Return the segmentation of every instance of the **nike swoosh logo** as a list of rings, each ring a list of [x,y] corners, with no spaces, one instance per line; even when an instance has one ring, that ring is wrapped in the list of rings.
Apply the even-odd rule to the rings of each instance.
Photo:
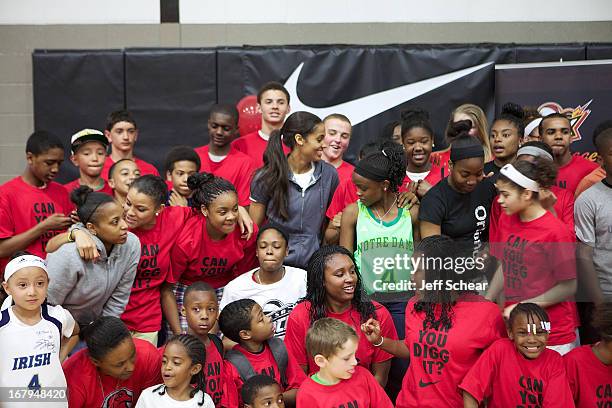
[[[419,386],[422,387],[426,387],[432,385],[433,385],[440,382],[440,379],[439,381],[431,382],[425,382],[421,379],[420,378]]]
[[[479,70],[494,64],[493,61],[417,82],[401,86],[369,95],[336,105],[323,108],[310,107],[301,101],[297,93],[297,86],[300,74],[305,63],[300,63],[284,84],[291,96],[291,111],[308,111],[322,118],[333,113],[341,113],[348,117],[352,125],[356,125],[392,108],[422,95]]]

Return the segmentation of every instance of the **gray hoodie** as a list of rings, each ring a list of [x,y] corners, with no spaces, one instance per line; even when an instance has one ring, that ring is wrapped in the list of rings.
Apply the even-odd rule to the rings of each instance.
[[[97,237],[92,236],[100,254],[100,258],[97,262],[85,261],[80,257],[75,243],[69,243],[62,245],[57,251],[47,255],[48,273],[50,280],[48,291],[48,303],[54,305],[60,305],[69,311],[80,325],[87,324],[101,316],[111,316],[120,317],[128,302],[140,257],[140,241],[134,234],[128,232],[126,244],[115,245],[108,256],[104,245]]]

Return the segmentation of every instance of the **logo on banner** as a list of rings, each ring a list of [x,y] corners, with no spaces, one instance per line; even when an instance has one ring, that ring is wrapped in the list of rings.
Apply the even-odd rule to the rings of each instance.
[[[467,76],[483,68],[493,65],[493,61],[475,66],[405,85],[361,97],[350,101],[322,108],[318,108],[307,105],[301,101],[297,93],[299,78],[304,63],[300,64],[289,77],[284,85],[290,94],[292,111],[308,111],[320,117],[325,117],[330,114],[341,113],[348,117],[352,125],[357,125],[379,114],[454,81]]]
[[[569,108],[564,108],[559,104],[555,102],[546,102],[538,107],[539,112],[549,109],[555,112],[565,114],[569,117],[572,129],[572,133],[571,142],[582,140],[582,136],[579,129],[591,112],[589,107],[593,100],[592,99],[583,105],[579,105],[575,108],[567,107]]]

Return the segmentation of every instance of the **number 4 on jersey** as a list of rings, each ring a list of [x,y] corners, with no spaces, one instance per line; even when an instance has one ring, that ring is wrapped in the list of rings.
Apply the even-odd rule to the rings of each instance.
[[[39,383],[39,378],[38,374],[35,374],[31,379],[29,384],[28,385],[28,389],[31,390],[40,390],[41,387]]]

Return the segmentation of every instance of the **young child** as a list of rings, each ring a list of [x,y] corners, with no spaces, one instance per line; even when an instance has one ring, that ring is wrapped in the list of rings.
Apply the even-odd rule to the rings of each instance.
[[[106,155],[106,150],[108,145],[108,141],[102,132],[92,129],[84,129],[71,136],[71,160],[74,165],[79,168],[80,177],[64,185],[66,189],[70,192],[82,185],[87,185],[95,191],[98,191],[113,195],[113,191],[106,181],[101,175]]]
[[[575,349],[564,356],[565,365],[570,388],[572,392],[574,401],[577,408],[601,407],[611,406],[612,396],[612,303],[599,304],[595,312],[592,324],[601,337],[601,341],[593,345],[585,345]]]
[[[167,185],[169,190],[166,205],[173,206],[181,206],[186,207],[191,205],[191,197],[192,193],[187,184],[188,177],[200,171],[201,163],[199,156],[194,149],[188,146],[176,146],[167,153],[165,164]]]
[[[271,321],[270,317],[264,315],[261,306],[251,299],[243,299],[228,304],[221,312],[219,318],[219,326],[224,335],[232,341],[238,344],[225,355],[227,361],[225,374],[226,378],[227,400],[232,401],[237,398],[240,394],[244,381],[256,374],[264,374],[274,378],[282,386],[284,398],[287,405],[294,406],[296,392],[305,378],[305,374],[295,360],[288,354],[284,344],[280,339],[274,338],[274,326]]]
[[[206,358],[205,347],[197,337],[186,334],[171,337],[166,345],[163,354],[161,371],[164,384],[150,387],[142,391],[135,408],[159,408],[173,406],[179,406],[183,408],[195,408],[199,407],[214,408],[215,406],[211,398],[205,391],[205,382],[204,365]]]
[[[568,190],[574,195],[577,188],[582,179],[598,167],[595,163],[588,160],[579,155],[572,155],[570,148],[572,133],[572,126],[570,120],[564,115],[560,113],[554,113],[543,118],[539,126],[542,141],[549,145],[553,151],[555,163],[558,165],[558,175],[555,184],[559,187]]]
[[[255,375],[247,380],[243,385],[241,393],[242,399],[246,408],[285,408],[284,399],[281,387],[273,378],[266,375]]]
[[[186,319],[188,327],[188,334],[195,336],[205,345],[206,351],[206,357],[203,369],[205,384],[204,392],[211,396],[215,406],[226,406],[222,400],[224,395],[223,372],[223,345],[220,339],[215,335],[210,333],[217,321],[219,310],[217,298],[214,288],[205,282],[195,282],[186,289],[184,297],[184,303],[181,312]]]
[[[60,306],[50,306],[46,304],[47,290],[49,281],[45,262],[40,258],[22,251],[8,263],[4,272],[4,279],[2,286],[8,295],[1,308],[0,329],[0,341],[3,357],[0,361],[0,387],[41,391],[50,388],[61,387],[65,389],[66,381],[61,364],[78,340],[79,328],[71,314]],[[27,401],[27,407],[67,407],[66,397],[64,393],[63,403],[53,404],[46,402],[37,402],[33,399]],[[12,406],[7,399],[1,405],[5,407]],[[63,342],[64,338],[69,338],[69,342]],[[25,403],[16,405],[25,407]]]
[[[201,161],[201,171],[213,174],[218,177],[224,178],[234,185],[238,193],[239,205],[247,208],[250,204],[250,185],[252,176],[256,168],[254,161],[247,155],[237,150],[231,143],[234,139],[238,128],[238,113],[235,107],[230,105],[213,105],[208,120],[209,144],[195,149]]]
[[[297,394],[297,407],[319,408],[346,407],[351,406],[363,408],[377,408],[394,407],[389,398],[373,376],[368,370],[358,365],[355,355],[358,343],[358,338],[354,329],[345,323],[332,318],[322,318],[315,322],[306,335],[306,348],[320,370],[304,381]]]
[[[459,387],[463,392],[464,408],[476,408],[486,399],[488,408],[505,407],[524,407],[528,406],[565,407],[569,408],[574,406],[562,359],[559,354],[546,348],[551,326],[547,313],[534,303],[520,303],[513,309],[508,322],[508,339],[500,339],[489,347],[465,376]]]
[[[325,126],[325,135],[324,142],[326,146],[323,150],[323,154],[322,159],[335,167],[338,173],[340,183],[347,179],[350,180],[354,166],[343,160],[344,154],[349,146],[352,130],[352,126],[349,119],[344,115],[337,113],[326,116],[323,121]]]
[[[131,159],[120,159],[110,167],[108,174],[108,182],[113,191],[113,196],[121,206],[125,206],[128,190],[132,183],[136,178],[140,177],[141,173],[135,161]]]
[[[258,109],[262,114],[262,125],[261,130],[241,136],[231,144],[234,148],[250,157],[253,161],[257,169],[263,166],[263,156],[267,146],[270,136],[274,130],[279,130],[283,125],[285,118],[290,111],[290,97],[289,93],[283,85],[277,82],[268,82],[261,87],[257,95]],[[284,154],[288,154],[290,151],[287,146],[283,146]]]
[[[72,222],[69,215],[73,208],[69,195],[65,188],[53,181],[59,170],[64,158],[64,149],[60,140],[52,134],[42,131],[36,131],[28,139],[26,145],[26,168],[22,174],[0,186],[0,271],[4,269],[11,255],[17,251],[26,250],[35,255],[44,257],[47,242],[54,236],[67,229]]]
[[[152,165],[134,156],[134,147],[138,137],[138,129],[135,121],[130,112],[123,110],[111,112],[107,119],[107,125],[104,133],[111,147],[111,151],[110,155],[106,157],[102,172],[102,177],[108,177],[109,171],[112,165],[122,159],[132,159],[143,174],[151,174],[159,176],[158,170]]]

